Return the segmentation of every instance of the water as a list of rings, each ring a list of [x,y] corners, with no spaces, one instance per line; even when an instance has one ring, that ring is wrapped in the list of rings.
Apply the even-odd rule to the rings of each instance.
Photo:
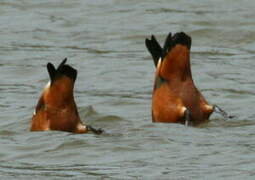
[[[103,0],[86,1],[50,0],[41,1],[27,0],[0,1],[0,105],[1,109],[0,116],[0,179],[254,179],[255,170],[255,114],[253,106],[255,102],[254,58],[255,50],[255,16],[254,11],[255,5],[252,0],[220,1],[204,1],[200,0],[178,1],[161,0],[157,1],[125,1]],[[217,104],[236,118],[229,120],[225,120],[217,114],[212,115],[209,123],[199,128],[186,127],[178,124],[156,124],[151,122],[150,108],[153,79],[155,69],[151,57],[144,44],[144,40],[154,33],[162,44],[169,31],[173,32],[184,31],[193,38],[191,58],[193,77],[197,86],[211,104]],[[42,89],[49,79],[46,68],[47,61],[57,65],[66,57],[70,64],[78,70],[78,76],[75,86],[75,97],[83,121],[96,127],[103,127],[107,133],[100,136],[92,134],[76,135],[64,132],[29,132],[30,122],[34,108]]]

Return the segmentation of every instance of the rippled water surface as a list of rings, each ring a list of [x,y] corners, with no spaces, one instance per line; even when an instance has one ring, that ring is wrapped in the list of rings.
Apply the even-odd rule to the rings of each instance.
[[[255,99],[255,70],[255,3],[251,0],[242,0],[230,1],[226,0],[206,1],[199,0],[179,1],[160,0],[143,1],[125,0],[121,1],[105,0],[84,1],[54,0],[37,1],[31,0],[1,0],[0,5],[0,141],[0,179],[255,179],[255,113],[254,109]],[[217,104],[236,117],[227,121],[217,114],[212,115],[209,123],[199,128],[194,128],[176,124],[156,124],[151,122],[150,108],[153,79],[155,69],[150,55],[144,45],[144,39],[154,33],[162,43],[169,31],[173,32],[184,31],[192,37],[191,60],[193,77],[197,86],[211,104]],[[51,62],[57,66],[65,56],[70,64],[78,70],[78,76],[75,86],[75,96],[83,122],[105,129],[105,134],[99,136],[92,134],[78,135],[62,132],[29,132],[32,113],[43,88],[49,79],[46,67],[47,62]]]

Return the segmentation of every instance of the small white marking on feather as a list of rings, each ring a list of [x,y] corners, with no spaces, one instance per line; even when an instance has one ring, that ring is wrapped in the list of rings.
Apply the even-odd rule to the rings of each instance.
[[[185,115],[185,110],[186,112],[187,108],[183,106],[182,109],[182,115]],[[189,123],[186,118],[185,116],[185,126],[188,126],[189,124]]]
[[[182,112],[183,115],[187,109],[187,108],[183,106],[182,109],[181,113]]]
[[[206,110],[213,110],[213,106],[206,104],[205,107]]]
[[[44,89],[49,89],[51,82],[50,80],[46,85]]]
[[[157,64],[157,66],[155,74],[158,75],[160,70],[161,63],[162,59],[160,57]]]
[[[157,68],[159,68],[161,64],[162,61],[161,57],[160,57],[157,64]]]
[[[77,127],[77,130],[80,131],[87,131],[88,130],[86,125],[84,125],[80,123],[79,123]]]

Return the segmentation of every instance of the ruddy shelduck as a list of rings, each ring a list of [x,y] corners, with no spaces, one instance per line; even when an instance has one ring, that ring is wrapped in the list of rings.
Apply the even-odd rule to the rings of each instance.
[[[74,88],[74,84],[77,76],[77,70],[69,65],[65,64],[67,59],[64,59],[60,65],[55,69],[54,65],[50,63],[47,64],[47,68],[50,78],[50,82],[46,85],[40,98],[35,109],[32,119],[31,126],[31,131],[44,131],[48,130],[65,131],[75,133],[87,133],[88,131],[92,131],[95,133],[99,134],[103,131],[101,129],[97,130],[90,126],[83,124],[79,116],[73,93]]]
[[[207,121],[214,110],[216,106],[209,104],[201,93],[196,87],[192,78],[190,62],[190,58],[191,38],[183,32],[180,32],[173,35],[171,33],[167,36],[163,49],[159,44],[154,36],[152,35],[151,39],[146,39],[145,43],[153,58],[156,68],[154,86],[152,98],[152,118],[153,122],[178,123],[189,125],[196,126]]]

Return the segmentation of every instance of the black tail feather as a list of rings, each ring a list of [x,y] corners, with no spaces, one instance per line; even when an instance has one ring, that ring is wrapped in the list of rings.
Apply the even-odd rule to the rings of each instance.
[[[67,58],[65,58],[59,65],[57,69],[61,69],[65,64],[67,60]]]
[[[172,36],[171,32],[170,32],[165,40],[163,51],[163,56],[164,58],[167,53],[169,48],[170,50],[172,43]]]
[[[188,47],[189,50],[191,47],[191,37],[190,37],[183,32],[180,32],[175,34],[174,35],[172,38],[172,47],[173,47],[178,44],[181,44]]]
[[[53,64],[52,63],[48,63],[47,66],[47,68],[50,78],[51,81],[52,83],[56,75],[56,70]]]
[[[151,40],[147,39],[145,41],[146,46],[149,51],[151,54],[153,58],[155,66],[157,66],[158,61],[161,57],[162,59],[162,49],[161,47],[154,36],[153,34],[151,37]]]
[[[179,33],[175,33],[172,37],[172,35],[173,34],[169,33],[165,41],[163,49],[161,47],[154,36],[152,34],[151,39],[152,40],[146,39],[145,42],[146,46],[153,58],[155,66],[157,66],[157,65],[159,58],[162,58],[162,61],[167,54],[167,53],[171,51],[171,49],[177,45],[177,44],[181,44],[188,47],[189,50],[191,47],[191,38],[183,32],[177,32]]]
[[[64,75],[74,80],[75,82],[77,75],[77,70],[73,68],[69,65],[67,65],[65,64],[67,60],[67,58],[65,58],[60,64],[57,69],[55,69],[54,65],[50,63],[47,64],[47,67],[51,81],[52,84],[56,79],[57,79],[63,76]]]
[[[57,69],[57,77],[60,77],[64,75],[74,80],[75,82],[77,75],[77,70],[68,65],[63,65],[62,67]]]

